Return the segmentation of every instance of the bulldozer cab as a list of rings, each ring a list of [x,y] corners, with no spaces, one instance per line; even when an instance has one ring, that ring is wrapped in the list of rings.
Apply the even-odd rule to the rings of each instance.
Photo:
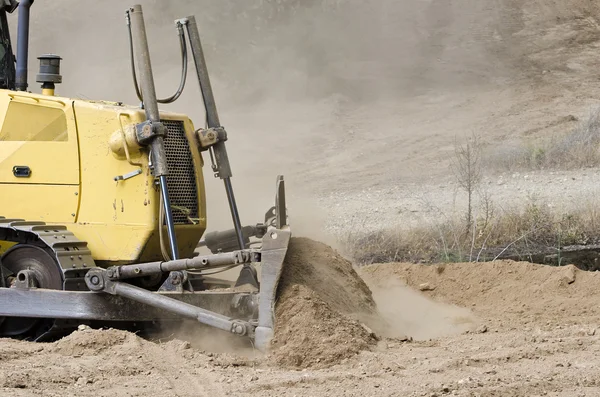
[[[15,89],[15,59],[12,48],[7,17],[7,13],[12,13],[18,5],[17,0],[2,0],[0,3],[0,89]]]
[[[72,222],[78,206],[79,176],[79,153],[77,135],[72,102],[54,97],[42,100],[29,94],[1,90],[0,95],[0,112],[3,116],[0,127],[0,182],[3,193],[2,205],[14,208],[21,208],[28,213],[16,213],[15,216],[25,216],[48,221],[63,222]],[[43,197],[42,203],[38,200]]]

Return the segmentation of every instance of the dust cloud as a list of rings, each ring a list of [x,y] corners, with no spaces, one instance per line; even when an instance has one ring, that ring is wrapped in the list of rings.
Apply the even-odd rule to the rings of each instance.
[[[243,223],[255,224],[273,203],[276,174],[286,175],[290,213],[307,225],[307,234],[316,229],[313,220],[323,221],[326,217],[314,211],[303,212],[306,207],[317,208],[320,193],[337,189],[360,189],[366,186],[422,178],[424,163],[428,172],[447,169],[439,154],[424,156],[431,146],[447,151],[454,136],[470,132],[464,127],[479,119],[483,108],[497,109],[499,98],[511,96],[494,92],[483,98],[479,95],[489,87],[505,87],[540,68],[525,59],[527,38],[517,35],[526,24],[550,24],[561,18],[583,15],[595,6],[583,1],[502,0],[491,2],[475,0],[412,0],[406,1],[312,0],[244,1],[140,0],[129,3],[118,0],[92,1],[36,1],[31,11],[29,82],[31,90],[39,90],[34,80],[38,55],[50,52],[62,55],[63,84],[56,91],[61,95],[81,98],[114,100],[137,104],[131,80],[124,10],[137,2],[144,8],[158,96],[164,97],[174,92],[179,80],[180,57],[173,20],[195,14],[199,27],[222,121],[229,133],[228,147],[234,175],[233,181]],[[222,183],[206,172],[209,229],[229,228],[231,223]],[[204,117],[191,60],[186,91],[177,102],[162,109],[187,113],[199,127]],[[11,16],[12,35],[15,39],[16,14]]]
[[[443,0],[396,2],[388,0],[368,2],[354,0],[304,1],[168,1],[146,0],[129,3],[113,0],[103,2],[64,0],[59,2],[36,2],[31,9],[32,23],[29,74],[30,89],[39,90],[34,80],[38,55],[50,52],[62,55],[63,84],[56,89],[60,95],[79,98],[116,100],[136,104],[131,78],[124,12],[127,6],[141,2],[145,13],[158,95],[164,97],[175,89],[179,80],[180,57],[173,20],[194,14],[199,24],[222,121],[230,135],[229,148],[234,174],[234,183],[244,223],[256,223],[273,202],[275,176],[280,173],[288,175],[289,205],[295,217],[316,219],[316,212],[301,213],[304,206],[316,206],[311,198],[315,185],[329,185],[335,175],[323,171],[329,166],[340,166],[323,162],[332,143],[342,138],[346,131],[328,128],[338,122],[339,110],[349,104],[359,103],[374,106],[381,100],[406,98],[436,87],[462,86],[487,81],[490,75],[501,76],[503,65],[491,59],[488,43],[478,38],[492,34],[489,23],[480,20],[483,4],[468,0],[469,6]],[[228,209],[221,183],[206,172],[210,228],[230,227]],[[198,127],[204,117],[197,84],[191,66],[186,90],[178,102],[162,108],[188,113]],[[10,17],[14,39],[17,14]]]
[[[188,341],[191,347],[204,351],[214,353],[221,353],[234,354],[239,357],[243,357],[249,359],[256,359],[265,355],[253,346],[249,339],[235,335],[230,332],[225,331],[201,324],[196,321],[186,319],[180,322],[170,323],[166,322],[162,323],[159,331],[149,336],[149,340],[160,342],[174,340]]]
[[[400,338],[409,337],[415,340],[426,340],[462,334],[466,331],[472,331],[477,327],[479,320],[469,309],[432,300],[420,293],[395,279],[377,283],[361,274],[372,291],[373,297],[377,305],[379,317],[366,319],[369,326],[380,335],[389,338]]]

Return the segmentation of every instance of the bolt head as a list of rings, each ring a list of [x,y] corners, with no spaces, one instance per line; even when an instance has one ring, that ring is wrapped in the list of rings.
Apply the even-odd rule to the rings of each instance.
[[[94,285],[98,285],[100,281],[99,277],[95,275],[94,275],[90,278],[90,282]]]

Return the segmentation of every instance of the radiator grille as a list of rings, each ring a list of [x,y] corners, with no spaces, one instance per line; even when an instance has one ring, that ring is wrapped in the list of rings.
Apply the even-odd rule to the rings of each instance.
[[[161,120],[168,132],[164,142],[165,149],[169,174],[167,177],[167,185],[175,224],[191,224],[190,218],[198,218],[198,199],[194,166],[187,138],[185,134],[184,125],[183,121]],[[189,210],[188,214],[180,209]]]

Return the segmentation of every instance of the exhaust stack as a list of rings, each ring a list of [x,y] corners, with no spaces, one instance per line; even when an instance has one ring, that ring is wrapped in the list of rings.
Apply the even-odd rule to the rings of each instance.
[[[21,0],[18,7],[17,47],[17,59],[15,85],[16,89],[20,91],[26,91],[28,86],[27,82],[28,66],[29,29],[30,15],[30,8],[34,1],[35,0]]]
[[[60,63],[61,57],[53,54],[48,54],[37,57],[40,61],[39,73],[36,77],[36,82],[42,83],[42,94],[52,96],[54,95],[55,85],[62,82],[62,77],[60,74]]]

